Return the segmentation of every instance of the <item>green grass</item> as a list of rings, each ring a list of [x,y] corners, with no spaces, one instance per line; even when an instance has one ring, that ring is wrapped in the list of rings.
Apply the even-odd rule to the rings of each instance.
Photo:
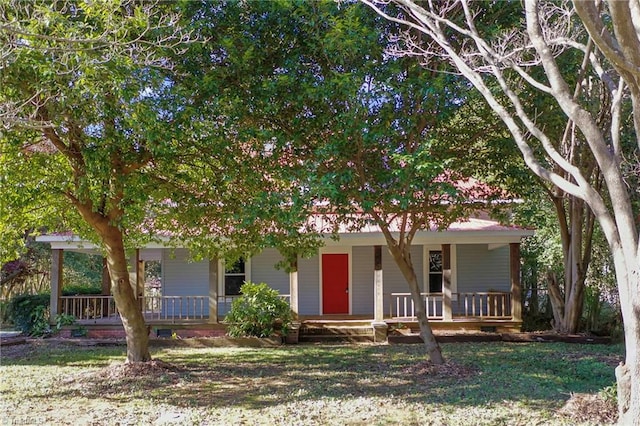
[[[2,421],[11,424],[271,424],[351,424],[355,425],[418,424],[485,425],[575,424],[556,413],[572,393],[596,393],[615,382],[613,368],[621,358],[622,346],[580,345],[545,343],[459,343],[442,345],[445,356],[469,374],[461,375],[428,374],[415,366],[424,361],[421,345],[286,346],[272,349],[204,348],[159,348],[152,356],[174,365],[176,369],[159,369],[153,374],[127,377],[110,373],[122,367],[124,347],[88,348],[60,345],[50,347],[41,343],[25,353],[11,355],[7,347],[0,361],[0,412],[7,414]]]

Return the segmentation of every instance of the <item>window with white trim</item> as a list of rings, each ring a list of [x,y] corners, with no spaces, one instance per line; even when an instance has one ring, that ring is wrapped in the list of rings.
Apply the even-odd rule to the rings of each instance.
[[[428,254],[428,258],[429,272],[428,276],[429,278],[429,293],[443,293],[443,259],[441,250],[430,250]]]
[[[224,282],[224,295],[229,296],[240,295],[240,288],[245,281],[247,281],[247,264],[243,258],[238,259],[234,264],[225,265]]]

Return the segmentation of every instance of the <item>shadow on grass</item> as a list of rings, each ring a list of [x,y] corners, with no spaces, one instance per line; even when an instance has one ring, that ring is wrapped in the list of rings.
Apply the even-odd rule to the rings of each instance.
[[[461,376],[422,374],[414,367],[425,360],[422,345],[287,346],[267,349],[207,348],[169,348],[160,350],[153,355],[177,368],[146,375],[131,377],[109,377],[107,364],[124,359],[124,348],[96,348],[70,352],[56,347],[50,351],[50,360],[69,366],[78,366],[78,374],[65,382],[47,397],[64,398],[79,394],[88,397],[124,402],[142,399],[182,407],[223,407],[233,406],[254,409],[309,400],[375,397],[398,399],[406,403],[465,405],[489,405],[511,401],[536,409],[558,407],[574,392],[594,393],[614,382],[613,368],[621,358],[620,346],[576,345],[557,343],[535,344],[491,343],[455,343],[443,345],[445,357],[453,363],[467,367],[468,374]],[[103,367],[96,372],[82,373],[82,366]],[[31,365],[45,365],[36,356]]]

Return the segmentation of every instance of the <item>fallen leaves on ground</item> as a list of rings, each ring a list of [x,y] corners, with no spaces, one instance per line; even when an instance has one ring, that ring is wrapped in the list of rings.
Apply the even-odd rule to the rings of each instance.
[[[559,410],[559,414],[570,419],[575,422],[589,422],[597,424],[611,424],[616,423],[618,416],[617,404],[614,401],[605,399],[600,394],[594,394],[574,393],[561,409]]]
[[[462,378],[476,374],[477,374],[477,370],[472,368],[449,361],[439,365],[435,364],[430,361],[423,361],[408,366],[403,369],[403,373],[409,376],[417,377],[426,376],[439,377]]]

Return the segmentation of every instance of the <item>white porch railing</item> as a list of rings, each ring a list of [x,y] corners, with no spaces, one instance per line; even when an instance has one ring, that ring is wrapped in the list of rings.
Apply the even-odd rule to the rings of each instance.
[[[209,318],[209,296],[144,296],[138,299],[145,319],[149,321],[180,322],[202,321]],[[100,322],[120,321],[120,316],[116,307],[113,296],[99,295],[78,295],[74,296],[61,296],[60,301],[60,313],[74,316],[78,321],[85,322],[89,321]],[[231,307],[232,301],[240,296],[218,296],[218,315],[225,315]],[[290,294],[279,294],[282,299],[290,301]]]
[[[487,318],[504,319],[511,318],[511,294],[506,292],[475,292],[471,293],[452,293],[452,313],[453,317]],[[400,319],[415,318],[415,307],[410,293],[391,293],[389,296],[389,316],[393,319]],[[420,293],[424,300],[428,319],[443,319],[443,293]]]
[[[415,306],[410,293],[391,293],[390,297],[389,314],[391,318],[415,318]],[[432,319],[442,319],[443,315],[443,297],[442,293],[421,293],[425,304],[427,318]]]
[[[506,292],[475,292],[473,293],[460,293],[457,302],[457,312],[454,311],[454,315],[468,317],[493,318],[511,318],[511,294]]]
[[[144,296],[140,298],[142,305],[145,319],[152,320],[165,320],[173,322],[179,321],[202,320],[208,318],[208,306],[209,300],[208,296]]]
[[[62,296],[60,299],[60,313],[74,316],[79,321],[93,320],[107,318],[119,318],[119,314],[116,308],[114,300],[112,296],[100,295],[83,295],[79,296]]]

